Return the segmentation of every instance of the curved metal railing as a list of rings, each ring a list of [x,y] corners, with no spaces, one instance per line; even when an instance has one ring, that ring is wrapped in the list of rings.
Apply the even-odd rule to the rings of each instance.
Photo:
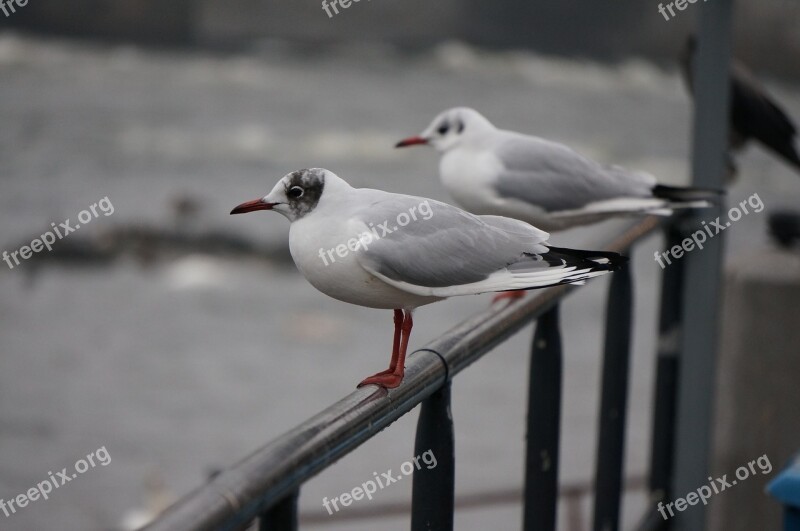
[[[452,529],[454,459],[452,421],[449,414],[449,382],[465,368],[535,319],[539,320],[532,348],[526,475],[526,518],[545,523],[549,519],[555,522],[561,389],[561,351],[557,304],[576,288],[567,284],[543,290],[535,296],[476,314],[408,356],[404,383],[392,391],[369,386],[358,389],[310,419],[261,448],[176,503],[146,530],[154,531],[240,529],[258,518],[262,529],[295,529],[297,525],[296,499],[302,484],[422,403],[422,409],[417,430],[417,449],[433,450],[438,462],[437,468],[425,471],[425,481],[413,481],[412,529]],[[597,484],[621,485],[622,461],[631,318],[631,279],[628,266],[612,275],[609,299],[617,310],[607,314],[606,355],[601,409],[600,462]],[[656,218],[645,218],[612,241],[605,249],[623,253],[660,226]],[[604,505],[618,507],[621,488],[603,488]]]

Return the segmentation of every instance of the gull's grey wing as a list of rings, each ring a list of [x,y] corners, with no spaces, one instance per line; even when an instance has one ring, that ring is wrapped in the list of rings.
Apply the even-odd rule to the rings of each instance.
[[[354,215],[360,225],[359,233],[371,224],[375,227],[387,220],[392,231],[376,240],[371,242],[359,254],[359,260],[365,268],[394,281],[427,288],[435,288],[471,284],[484,280],[494,272],[501,271],[520,262],[542,261],[542,267],[548,267],[540,256],[549,250],[543,243],[550,235],[523,222],[495,216],[475,216],[453,206],[433,200],[401,195],[389,194],[368,203]],[[427,220],[420,214],[405,226],[398,226],[396,222],[398,214],[408,213],[413,206],[419,211],[423,204]]]
[[[496,153],[504,167],[495,186],[496,190],[501,196],[518,199],[540,207],[549,212],[579,209],[592,202],[623,197],[650,197],[652,188],[657,183],[651,175],[631,172],[616,166],[607,167],[583,156],[564,145],[537,138],[506,132],[497,144]]]

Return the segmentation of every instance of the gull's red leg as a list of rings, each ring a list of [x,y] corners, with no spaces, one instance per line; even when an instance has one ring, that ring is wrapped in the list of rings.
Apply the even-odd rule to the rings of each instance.
[[[395,331],[392,356],[389,369],[378,373],[365,379],[359,383],[358,387],[370,384],[374,384],[388,388],[395,388],[401,384],[404,374],[404,366],[410,333],[413,326],[413,319],[410,311],[395,310]]]
[[[404,318],[404,314],[402,310],[396,309],[394,311],[394,323],[395,327],[394,332],[393,347],[389,369],[379,372],[367,379],[387,374],[392,374],[396,368],[399,352],[401,337],[401,330]],[[369,383],[366,379],[357,386],[360,387]]]
[[[404,314],[403,310],[395,309],[394,312],[394,322],[395,328],[394,333],[392,355],[389,368],[387,372],[394,372],[398,362],[399,352],[402,333],[402,328],[404,321]]]
[[[404,376],[406,355],[411,332],[413,325],[412,311],[407,311],[403,322],[402,329],[401,342],[398,359],[395,369],[393,374],[398,378],[397,384],[395,387],[400,384]]]
[[[516,300],[525,296],[526,292],[522,290],[517,290],[515,291],[509,291],[503,292],[497,295],[493,298],[491,303],[492,305],[496,303],[501,301],[506,300],[510,303]]]

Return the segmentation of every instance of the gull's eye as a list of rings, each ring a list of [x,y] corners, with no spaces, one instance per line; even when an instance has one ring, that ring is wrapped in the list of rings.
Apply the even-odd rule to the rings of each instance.
[[[304,189],[299,186],[292,186],[287,193],[287,196],[292,199],[297,199],[303,196],[304,194]]]
[[[462,133],[464,129],[464,122],[459,120],[457,123],[457,133],[460,134]]]
[[[449,128],[449,124],[447,123],[442,123],[437,130],[438,133],[443,136],[448,133]]]

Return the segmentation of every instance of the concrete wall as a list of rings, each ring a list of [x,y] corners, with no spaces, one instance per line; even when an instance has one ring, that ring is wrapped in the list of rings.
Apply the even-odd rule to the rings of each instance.
[[[720,477],[726,473],[728,481],[736,480],[736,469],[765,454],[773,466],[771,473],[751,476],[713,498],[709,530],[717,531],[750,531],[756,529],[780,529],[781,506],[764,492],[765,486],[800,448],[800,311],[800,253],[773,250],[738,259],[727,271],[725,284],[722,345],[718,369],[718,389],[716,405],[715,457],[713,463],[713,477]]]

